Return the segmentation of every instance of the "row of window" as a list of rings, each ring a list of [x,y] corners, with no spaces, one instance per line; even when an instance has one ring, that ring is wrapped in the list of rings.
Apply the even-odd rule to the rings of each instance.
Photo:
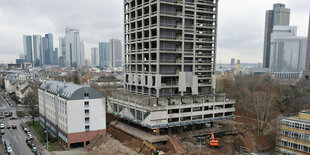
[[[301,140],[310,141],[310,135],[305,134],[301,133],[298,133],[284,130],[283,129],[282,134],[283,136],[292,138]]]
[[[306,123],[308,124],[294,121],[284,120],[282,122],[283,127],[284,126],[288,126],[286,127],[294,128],[302,130],[310,131],[310,124]]]
[[[296,150],[302,151],[303,152],[310,153],[310,148],[307,146],[306,146],[299,144],[285,141],[281,140],[281,146],[289,148]]]
[[[84,109],[85,107],[84,112],[85,116],[84,120],[86,125],[87,124],[86,126],[85,124],[85,131],[90,131],[90,126],[88,124],[90,123],[89,112],[90,112],[89,109],[85,109],[88,108],[89,108],[89,101],[85,101],[84,104]],[[89,96],[88,92],[87,94],[86,92],[84,95],[85,98],[88,98]]]

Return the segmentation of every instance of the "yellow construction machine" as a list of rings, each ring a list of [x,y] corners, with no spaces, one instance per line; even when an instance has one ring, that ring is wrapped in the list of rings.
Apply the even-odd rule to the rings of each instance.
[[[148,143],[145,139],[145,141],[143,141],[143,145],[141,146],[145,146],[149,148],[150,148],[153,153],[153,155],[164,155],[166,154],[162,151],[158,149],[153,145],[149,142]]]

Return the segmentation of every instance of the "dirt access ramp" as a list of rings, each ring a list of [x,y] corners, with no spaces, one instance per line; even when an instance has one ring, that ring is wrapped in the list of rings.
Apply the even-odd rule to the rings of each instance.
[[[185,149],[178,139],[174,137],[170,137],[169,141],[167,142],[171,144],[174,149],[174,151],[178,154],[184,154],[185,155],[186,154],[186,150]]]
[[[164,136],[160,135],[153,135],[149,133],[148,133],[136,128],[121,122],[115,121],[114,121],[110,123],[112,126],[123,131],[124,132],[137,138],[141,140],[145,140],[151,143],[154,143],[168,141],[170,137],[165,135]]]

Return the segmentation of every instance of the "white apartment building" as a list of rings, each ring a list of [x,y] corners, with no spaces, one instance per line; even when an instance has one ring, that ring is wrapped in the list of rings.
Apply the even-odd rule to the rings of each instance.
[[[100,92],[95,89],[88,86],[82,86],[71,83],[67,83],[58,81],[48,81],[41,85],[39,92],[39,101],[40,125],[44,128],[55,138],[56,138],[65,145],[69,150],[71,144],[80,144],[85,146],[98,134],[104,135],[106,132],[106,116],[105,101]]]

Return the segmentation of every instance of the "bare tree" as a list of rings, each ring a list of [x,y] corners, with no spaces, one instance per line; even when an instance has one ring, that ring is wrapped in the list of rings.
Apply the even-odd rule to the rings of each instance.
[[[34,123],[34,120],[36,116],[37,116],[39,112],[38,105],[38,97],[37,90],[35,90],[31,92],[26,95],[23,100],[23,103],[27,106],[28,112],[32,118],[32,123]]]

